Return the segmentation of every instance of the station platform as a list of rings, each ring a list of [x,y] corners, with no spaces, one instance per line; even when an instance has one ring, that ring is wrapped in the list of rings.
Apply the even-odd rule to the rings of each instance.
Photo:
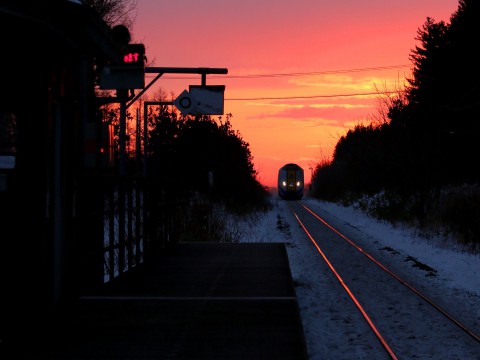
[[[83,296],[60,316],[58,320],[49,325],[54,330],[46,336],[42,336],[42,341],[27,351],[29,359],[61,360],[68,359],[84,360],[91,359],[215,359],[223,360],[250,359],[300,360],[307,359],[303,330],[286,251],[284,243],[180,243],[159,256],[157,260],[117,284],[113,282],[99,293]]]

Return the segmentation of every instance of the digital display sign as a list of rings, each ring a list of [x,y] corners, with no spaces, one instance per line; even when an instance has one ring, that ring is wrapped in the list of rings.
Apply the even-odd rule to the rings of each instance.
[[[143,44],[129,44],[127,47],[127,51],[123,56],[123,64],[127,65],[140,66],[144,67],[144,59],[145,49]]]

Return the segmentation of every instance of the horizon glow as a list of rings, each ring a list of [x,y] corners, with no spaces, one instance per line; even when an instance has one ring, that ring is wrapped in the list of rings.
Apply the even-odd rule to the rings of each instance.
[[[317,164],[331,159],[336,142],[357,124],[370,123],[379,116],[380,94],[401,90],[411,73],[409,54],[416,44],[416,34],[428,17],[447,22],[458,7],[457,0],[411,0],[402,2],[373,0],[366,1],[342,0],[334,2],[307,0],[253,1],[211,0],[207,2],[195,0],[163,1],[139,0],[138,12],[132,33],[134,42],[145,44],[148,66],[200,67],[228,68],[228,75],[207,77],[207,85],[225,85],[224,119],[230,113],[232,126],[249,145],[260,182],[270,187],[276,187],[278,169],[286,163],[298,163],[305,171],[305,184],[310,182],[311,169]],[[179,94],[190,85],[200,85],[200,77],[164,76],[152,88],[161,89],[168,94]]]

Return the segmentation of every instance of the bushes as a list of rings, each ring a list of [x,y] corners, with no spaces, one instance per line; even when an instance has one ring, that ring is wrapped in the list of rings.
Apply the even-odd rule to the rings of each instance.
[[[480,187],[477,185],[465,185],[460,187],[450,189],[444,196],[443,202],[439,209],[439,219],[443,227],[461,243],[467,247],[471,252],[480,252]]]
[[[239,132],[233,130],[229,113],[224,121],[220,118],[216,120],[208,116],[180,117],[161,108],[158,113],[149,113],[150,125],[147,162],[148,176],[151,186],[149,200],[153,205],[151,211],[152,215],[151,226],[159,238],[157,242],[163,246],[181,241],[203,241],[226,242],[235,241],[236,237],[226,224],[229,213],[239,216],[264,209],[269,203],[268,194],[257,179],[249,144],[243,140]]]
[[[269,210],[266,204],[272,205],[267,199],[262,199],[260,203],[245,205],[244,203],[240,208],[229,208],[222,202],[216,202],[204,194],[196,193],[191,196],[189,201],[182,212],[182,216],[176,220],[181,226],[179,242],[238,242],[241,238],[245,230],[241,225],[246,222],[253,221],[259,213]]]
[[[456,245],[460,245],[463,250],[473,253],[480,253],[480,195],[480,185],[464,185],[430,192],[421,196],[417,194],[401,195],[397,192],[383,192],[373,195],[353,196],[349,193],[336,201],[344,205],[356,207],[374,218],[387,221],[393,224],[403,224],[415,229],[425,237],[438,236],[453,240]]]

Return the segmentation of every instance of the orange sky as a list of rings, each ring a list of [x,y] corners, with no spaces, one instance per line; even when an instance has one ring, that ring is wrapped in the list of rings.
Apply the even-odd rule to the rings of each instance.
[[[232,114],[232,125],[249,145],[260,182],[275,187],[278,169],[288,162],[297,163],[305,169],[305,181],[310,182],[310,167],[325,159],[330,159],[335,145],[339,138],[356,124],[367,121],[378,114],[378,96],[351,96],[357,94],[375,93],[379,90],[396,90],[403,85],[411,70],[409,55],[416,44],[415,37],[427,17],[448,22],[452,14],[458,7],[458,0],[335,0],[168,0],[138,0],[138,12],[132,34],[133,42],[145,44],[149,67],[215,67],[228,69],[228,75],[207,76],[207,85],[221,84],[226,86],[224,111]],[[150,94],[159,87],[169,94],[179,94],[190,85],[200,85],[200,76],[179,76],[165,75],[151,87]],[[147,73],[146,84],[154,75]]]

